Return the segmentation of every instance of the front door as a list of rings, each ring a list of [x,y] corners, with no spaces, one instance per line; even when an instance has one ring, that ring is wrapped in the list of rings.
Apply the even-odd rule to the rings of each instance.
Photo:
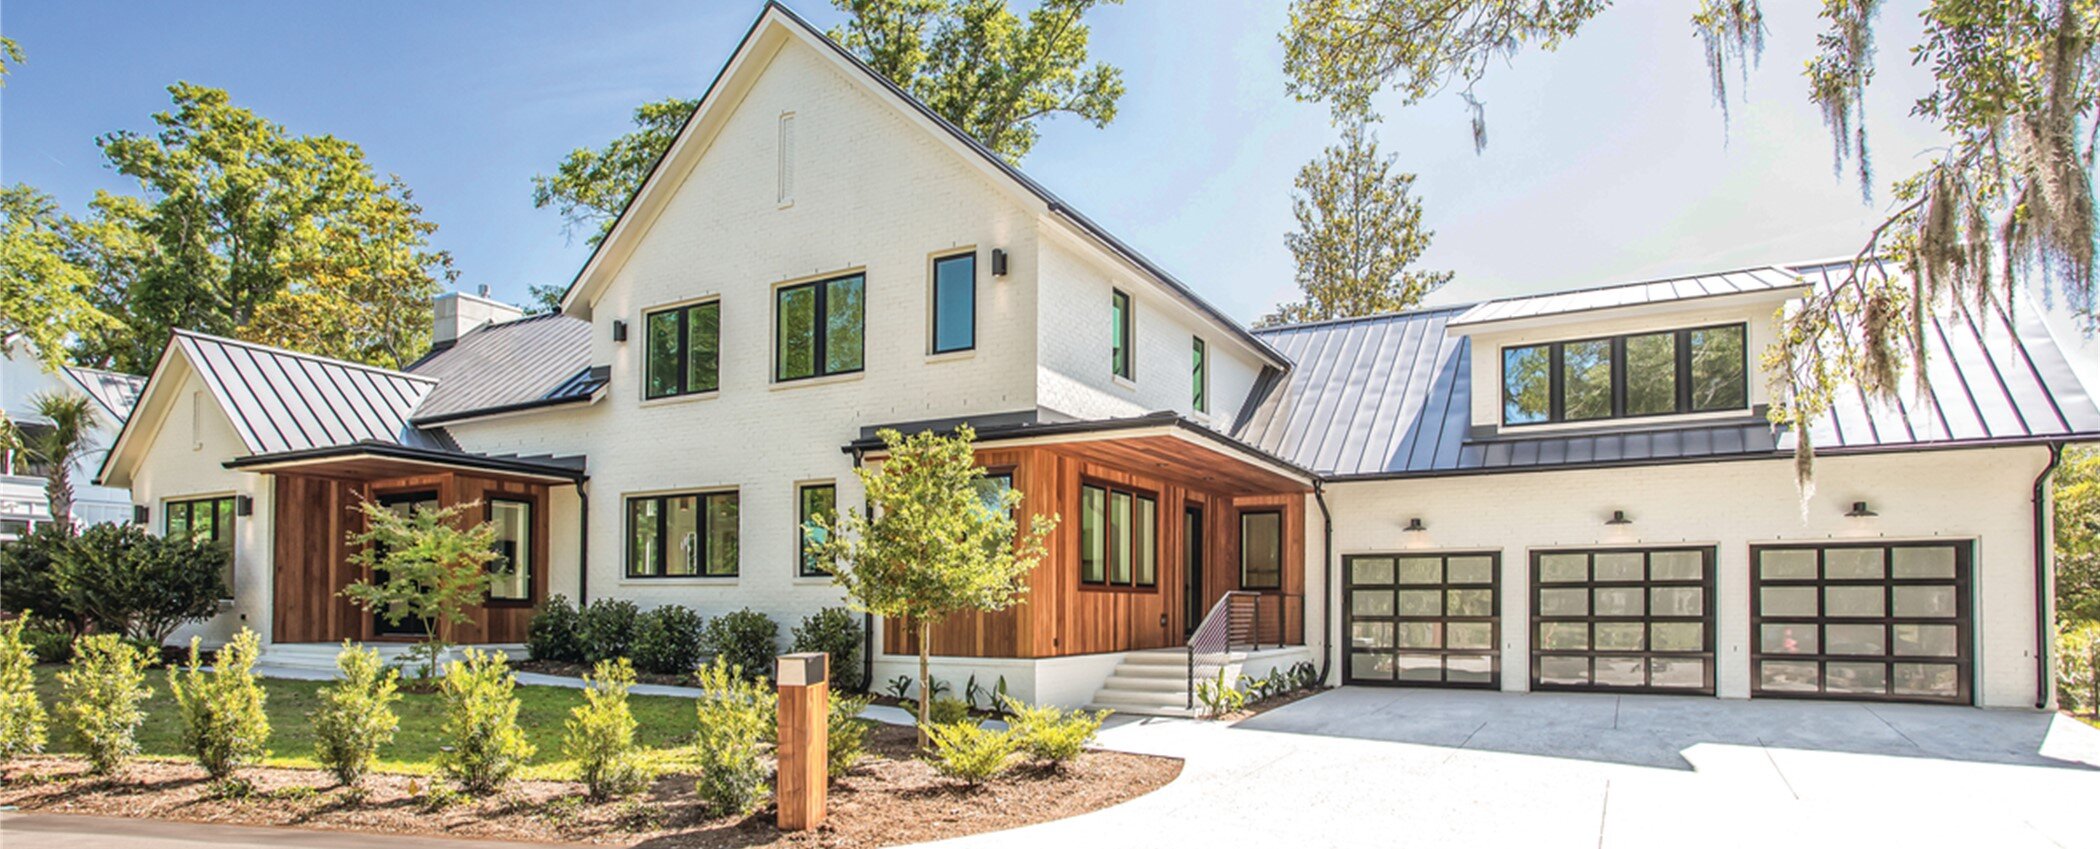
[[[1204,512],[1201,506],[1191,504],[1184,507],[1184,560],[1183,564],[1185,636],[1192,635],[1207,612],[1204,602],[1202,583],[1205,531]]]
[[[414,492],[382,496],[379,500],[381,506],[400,515],[409,516],[417,509],[437,510],[438,506],[437,494],[433,492]],[[373,632],[377,636],[402,635],[423,636],[426,631],[426,622],[418,617],[403,616],[398,623],[394,622],[382,611],[375,611]],[[383,583],[388,579],[384,570],[375,570],[372,580],[376,583]]]

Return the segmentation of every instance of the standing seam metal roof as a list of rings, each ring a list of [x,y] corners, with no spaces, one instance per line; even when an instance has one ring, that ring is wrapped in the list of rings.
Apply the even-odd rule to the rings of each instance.
[[[451,448],[445,435],[416,429],[409,422],[409,416],[437,384],[427,378],[179,330],[173,339],[220,403],[251,454],[268,454],[368,442],[379,442],[429,448]]]
[[[458,419],[483,411],[513,409],[537,404],[586,399],[604,385],[602,380],[593,381],[590,363],[590,322],[569,316],[551,313],[476,328],[456,340],[450,347],[433,352],[408,368],[410,374],[435,381],[437,385],[414,411],[413,419],[419,422]]]

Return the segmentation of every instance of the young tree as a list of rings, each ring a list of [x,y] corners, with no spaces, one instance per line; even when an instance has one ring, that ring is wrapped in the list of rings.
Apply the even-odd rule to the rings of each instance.
[[[69,531],[73,526],[72,506],[74,501],[73,468],[94,446],[93,433],[98,421],[95,403],[84,395],[60,392],[42,392],[30,397],[31,409],[50,424],[31,428],[23,428],[0,416],[0,446],[18,447],[45,476],[45,491],[53,523]]]
[[[376,761],[378,748],[392,741],[400,721],[392,706],[402,698],[397,691],[398,672],[385,667],[376,650],[355,646],[346,640],[337,658],[338,683],[319,692],[319,707],[308,717],[314,729],[316,758],[344,786],[355,787]]]
[[[2100,6],[2080,0],[1929,0],[1919,17],[1923,32],[1910,52],[1915,63],[1931,70],[1934,85],[1911,112],[1938,125],[1946,144],[1921,154],[1922,168],[1893,184],[1894,208],[1872,232],[1838,284],[1817,291],[1786,317],[1780,338],[1763,360],[1775,387],[1772,421],[1790,424],[1797,437],[1797,473],[1804,488],[1811,483],[1813,451],[1809,423],[1827,412],[1836,393],[1851,384],[1884,401],[1896,396],[1907,371],[1922,382],[1927,312],[1959,302],[2005,303],[2021,288],[2061,289],[2074,309],[2093,322],[2096,290],[2095,236],[2100,219],[2090,182],[2096,146],[2093,103],[2100,94]],[[1531,44],[1552,50],[1607,7],[1601,0],[1490,0],[1463,4],[1432,0],[1294,0],[1284,41],[1290,89],[1300,99],[1326,101],[1340,117],[1370,114],[1373,96],[1390,86],[1407,106],[1455,85],[1472,109],[1476,147],[1485,144],[1484,115],[1473,90],[1490,66]],[[1874,195],[1863,103],[1874,73],[1878,0],[1824,0],[1819,14],[1826,28],[1804,70],[1808,92],[1832,135],[1835,167],[1855,165],[1863,196],[1871,204]],[[1746,66],[1761,58],[1765,20],[1759,0],[1701,0],[1690,21],[1703,42],[1717,102],[1726,105],[1726,64]]]
[[[200,638],[192,637],[187,667],[179,673],[174,667],[167,670],[168,686],[183,721],[182,743],[214,781],[231,780],[239,768],[256,764],[268,755],[267,744],[271,729],[266,709],[267,695],[252,671],[260,650],[258,635],[245,627],[217,652],[208,671],[200,659]]]
[[[564,754],[578,763],[577,772],[592,800],[601,802],[641,790],[651,779],[651,770],[633,740],[638,724],[628,703],[628,692],[635,683],[635,671],[627,658],[600,661],[586,678],[585,703],[571,708],[571,718],[565,722]]]
[[[56,674],[62,692],[56,706],[80,742],[94,775],[109,775],[138,753],[137,730],[145,718],[140,704],[152,694],[144,685],[145,672],[156,659],[115,633],[86,635],[75,643],[75,653],[67,669]]]
[[[996,504],[988,503],[980,483],[986,473],[974,461],[974,430],[964,424],[950,437],[926,431],[908,438],[893,430],[880,431],[889,455],[877,466],[855,469],[875,518],[848,511],[812,520],[823,527],[811,544],[812,553],[831,570],[854,609],[904,621],[917,632],[921,683],[930,681],[931,628],[956,612],[1002,610],[1020,601],[1027,588],[1023,579],[1045,555],[1044,541],[1058,522],[1057,516],[1032,515],[1021,533],[1014,515],[1023,498],[1016,488],[1000,492]],[[926,746],[932,688],[919,687],[919,745]]]
[[[417,651],[425,660],[425,678],[433,673],[444,646],[442,636],[445,626],[473,621],[467,611],[484,602],[493,577],[488,568],[499,556],[494,547],[494,527],[486,521],[465,526],[461,517],[480,507],[477,501],[434,510],[418,507],[408,516],[368,500],[359,505],[367,526],[348,535],[353,563],[362,570],[364,576],[343,589],[340,594],[396,625],[413,619],[424,628],[424,638]]]
[[[1299,228],[1285,237],[1297,265],[1296,278],[1305,298],[1281,306],[1258,323],[1265,326],[1371,315],[1408,309],[1451,279],[1452,273],[1409,270],[1429,245],[1434,232],[1422,228],[1422,202],[1410,194],[1415,174],[1394,172],[1395,156],[1380,154],[1377,140],[1360,120],[1345,127],[1340,144],[1328,147],[1321,157],[1303,166],[1296,177],[1292,208]]]
[[[0,188],[0,339],[20,333],[36,356],[49,368],[67,360],[66,343],[70,337],[117,326],[115,321],[91,302],[95,279],[69,252],[71,222],[61,214],[55,200],[23,183]]]

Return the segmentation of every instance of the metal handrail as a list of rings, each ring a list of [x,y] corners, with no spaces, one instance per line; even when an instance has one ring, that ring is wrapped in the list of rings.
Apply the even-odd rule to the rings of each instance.
[[[1229,654],[1235,645],[1255,646],[1258,638],[1259,594],[1246,591],[1228,591],[1215,603],[1189,638],[1187,645],[1187,708],[1194,709],[1196,683],[1195,668],[1197,654]]]

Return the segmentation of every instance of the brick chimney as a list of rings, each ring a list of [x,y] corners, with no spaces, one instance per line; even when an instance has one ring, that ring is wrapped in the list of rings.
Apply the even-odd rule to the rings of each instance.
[[[433,301],[433,347],[449,346],[461,336],[485,324],[506,322],[523,317],[521,308],[490,299],[488,286],[482,286],[477,294],[450,292],[439,294]]]

